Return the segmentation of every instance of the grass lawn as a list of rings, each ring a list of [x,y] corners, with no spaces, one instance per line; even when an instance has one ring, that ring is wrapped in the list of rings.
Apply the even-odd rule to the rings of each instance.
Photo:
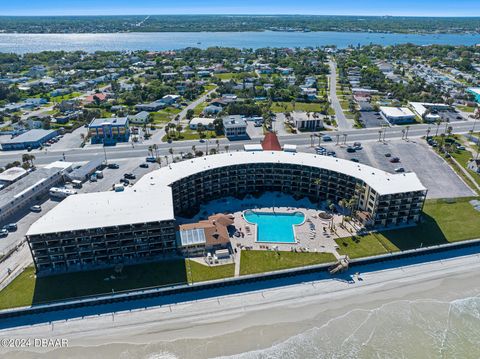
[[[206,102],[202,102],[194,108],[194,116],[200,116],[200,115],[208,104]]]
[[[210,267],[191,260],[187,260],[190,266],[191,274],[187,272],[188,281],[191,283],[195,283],[199,282],[231,277],[233,277],[234,275],[235,264],[231,264],[215,266]]]
[[[335,257],[329,253],[305,253],[287,252],[265,251],[252,251],[242,251],[241,255],[240,270],[240,275],[245,275],[272,271],[318,264],[331,262],[335,262]]]
[[[457,105],[459,106],[456,106],[458,110],[465,112],[472,113],[475,111],[475,107],[467,106]]]
[[[80,96],[82,94],[79,92],[72,92],[72,93],[61,96],[51,97],[51,102],[55,103],[59,103],[65,100],[69,100]]]
[[[476,211],[469,202],[472,198],[459,198],[452,200],[451,204],[448,200],[428,200],[424,205],[423,223],[413,227],[395,230],[385,231],[364,236],[359,236],[337,239],[336,241],[340,248],[339,251],[342,254],[347,254],[352,258],[381,254],[403,250],[471,239],[480,238],[480,212]]]
[[[164,109],[157,112],[152,112],[151,114],[152,118],[152,122],[155,124],[162,124],[170,122],[181,110],[176,108],[169,108],[171,107]]]
[[[175,133],[176,137],[170,138],[174,141],[191,140],[201,140],[200,133],[195,130],[191,130],[191,129],[187,127],[180,133],[180,137],[176,135],[179,133]],[[215,139],[224,138],[224,135],[218,135],[213,131],[205,131],[203,138],[206,139]],[[206,144],[199,144],[197,147],[198,150],[205,151],[206,149]],[[216,144],[211,142],[210,142],[208,147],[210,151],[211,148],[216,148]],[[166,134],[162,139],[163,142],[167,142],[168,138]]]
[[[118,274],[111,268],[85,272],[72,273],[40,278],[35,278],[33,267],[29,267],[4,289],[0,293],[0,309],[32,305],[52,301],[91,295],[103,294],[140,288],[177,284],[184,284],[188,281],[198,282],[234,276],[234,264],[212,267],[204,266],[198,263],[190,262],[191,275],[187,272],[185,259],[172,260],[127,266],[123,268],[122,273]]]
[[[276,113],[289,111],[287,112],[290,112],[295,110],[298,111],[315,112],[319,112],[323,109],[320,103],[307,103],[295,102],[295,108],[294,108],[292,103],[290,102],[273,102],[271,107],[271,111]]]

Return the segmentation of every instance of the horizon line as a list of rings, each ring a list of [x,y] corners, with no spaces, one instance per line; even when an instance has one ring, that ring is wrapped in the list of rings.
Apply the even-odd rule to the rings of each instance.
[[[6,15],[4,14],[0,15],[0,18],[13,17],[70,17],[74,16],[85,17],[93,17],[97,16],[108,17],[135,16],[214,16],[212,15],[219,16],[299,16],[310,17],[314,16],[323,17],[331,17],[335,16],[342,17],[359,17],[366,18],[370,17],[411,18],[480,18],[480,15],[459,15],[455,16],[443,15],[390,15],[386,14],[380,15],[372,15],[374,14],[366,15],[342,14],[313,14],[295,13],[291,14],[277,13],[247,13],[243,14],[217,13],[194,13],[190,14],[186,13],[175,13],[163,14],[159,13],[149,14],[130,14],[126,13],[124,14],[116,14],[112,15],[104,14],[42,14],[38,15],[32,14],[12,14]]]

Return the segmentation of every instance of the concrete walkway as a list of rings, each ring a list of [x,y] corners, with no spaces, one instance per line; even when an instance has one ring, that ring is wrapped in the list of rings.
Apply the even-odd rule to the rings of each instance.
[[[234,275],[235,277],[239,277],[240,275],[240,268],[241,254],[242,250],[238,249],[236,254],[235,257],[235,270]]]

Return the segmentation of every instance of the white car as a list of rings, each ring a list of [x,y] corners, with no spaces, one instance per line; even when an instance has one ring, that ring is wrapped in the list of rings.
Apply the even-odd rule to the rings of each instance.
[[[30,206],[30,211],[35,212],[41,212],[41,210],[42,210],[40,205],[35,205],[31,207]]]
[[[7,229],[3,228],[1,229],[0,230],[0,237],[4,237],[8,235],[8,233],[9,233]]]

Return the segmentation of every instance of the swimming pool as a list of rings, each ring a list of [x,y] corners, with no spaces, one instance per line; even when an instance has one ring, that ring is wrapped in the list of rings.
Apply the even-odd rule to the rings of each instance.
[[[303,223],[305,219],[305,215],[301,212],[291,213],[258,212],[251,211],[246,211],[243,215],[246,221],[257,226],[257,235],[256,242],[273,243],[296,243],[294,232],[294,225],[299,225]]]

